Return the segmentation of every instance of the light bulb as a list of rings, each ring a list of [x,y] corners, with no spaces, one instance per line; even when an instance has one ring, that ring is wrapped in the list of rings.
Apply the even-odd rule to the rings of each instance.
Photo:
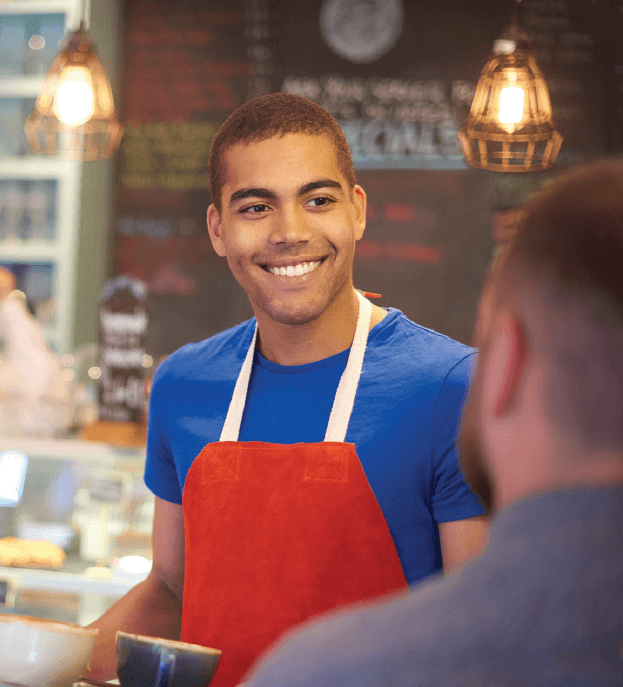
[[[523,116],[524,90],[516,86],[510,86],[501,89],[500,96],[499,121],[503,124],[516,124],[522,121]]]
[[[67,126],[74,127],[84,124],[92,117],[95,111],[95,103],[93,85],[90,72],[87,68],[79,66],[69,66],[64,69],[59,78],[59,85],[55,95],[52,109],[57,118]]]

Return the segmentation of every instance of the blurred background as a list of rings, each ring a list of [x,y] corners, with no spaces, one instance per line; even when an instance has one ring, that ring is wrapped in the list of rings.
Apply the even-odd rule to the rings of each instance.
[[[368,193],[368,227],[354,258],[356,287],[383,295],[376,303],[398,308],[415,321],[468,344],[471,340],[478,295],[496,250],[510,237],[524,202],[562,171],[590,159],[623,152],[623,4],[618,0],[523,0],[517,14],[548,85],[555,120],[564,138],[555,166],[539,172],[491,172],[467,167],[456,134],[468,113],[478,79],[496,40],[509,22],[515,3],[483,0],[476,5],[452,0],[306,0],[0,0],[0,264],[19,297],[0,300],[0,610],[88,623],[149,571],[153,498],[143,485],[144,415],[151,377],[160,360],[182,345],[202,339],[252,316],[246,297],[212,249],[204,226],[209,197],[207,163],[211,139],[230,112],[251,97],[278,91],[298,94],[322,104],[337,118],[350,143],[358,181]],[[117,154],[110,159],[83,162],[33,153],[23,129],[63,39],[84,18],[111,81],[115,105],[125,129]],[[135,362],[123,367],[121,350]]]

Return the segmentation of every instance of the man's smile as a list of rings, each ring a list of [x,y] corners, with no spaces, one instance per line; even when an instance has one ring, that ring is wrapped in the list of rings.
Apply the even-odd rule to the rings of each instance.
[[[276,276],[284,276],[288,277],[301,276],[309,273],[315,270],[324,260],[317,260],[315,261],[302,261],[298,262],[294,261],[288,264],[274,265],[263,265],[263,268]]]

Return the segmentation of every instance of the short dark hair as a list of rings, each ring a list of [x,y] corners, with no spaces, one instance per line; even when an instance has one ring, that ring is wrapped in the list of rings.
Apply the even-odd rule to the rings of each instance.
[[[210,189],[213,202],[220,213],[221,209],[221,195],[227,172],[224,157],[227,150],[237,143],[257,142],[291,133],[299,133],[328,136],[334,144],[339,168],[352,189],[356,182],[350,150],[345,135],[337,122],[329,112],[312,101],[296,95],[281,93],[272,93],[249,101],[234,111],[221,126],[212,143],[209,158]]]
[[[568,172],[543,191],[527,205],[516,234],[495,270],[492,285],[496,304],[524,302],[538,322],[538,332],[529,332],[546,361],[548,391],[547,408],[552,420],[581,447],[621,451],[623,447],[623,159],[611,158],[590,163]]]

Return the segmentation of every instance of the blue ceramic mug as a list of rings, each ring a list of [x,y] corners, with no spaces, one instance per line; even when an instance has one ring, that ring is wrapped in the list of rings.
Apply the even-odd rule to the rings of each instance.
[[[130,634],[119,631],[116,636],[117,650],[117,673],[121,687],[208,687],[216,670],[221,654],[221,650],[166,639]]]

